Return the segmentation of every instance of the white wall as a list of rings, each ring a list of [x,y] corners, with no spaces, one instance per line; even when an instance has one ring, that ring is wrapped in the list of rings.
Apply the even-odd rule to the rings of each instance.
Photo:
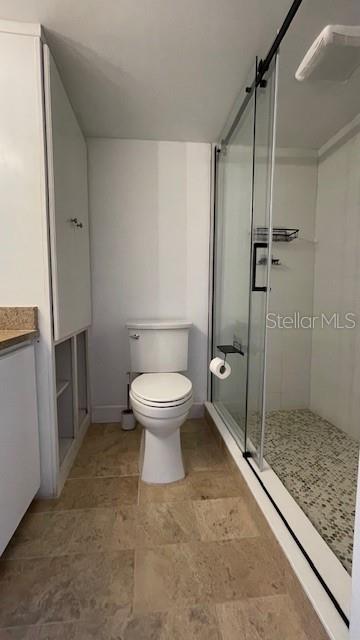
[[[312,314],[313,303],[314,253],[314,237],[317,182],[317,158],[314,153],[298,150],[278,149],[275,168],[273,217],[273,226],[299,228],[299,238],[289,243],[274,242],[272,246],[272,255],[281,260],[281,266],[273,266],[271,273],[271,289],[269,301],[269,312],[292,316],[296,311],[305,316]],[[268,332],[267,375],[267,410],[307,408],[310,402],[311,330],[291,328],[287,329],[270,328]]]
[[[117,420],[126,400],[126,372],[129,368],[129,348],[125,324],[128,319],[145,318],[186,318],[193,322],[189,348],[189,376],[193,382],[195,402],[202,404],[206,398],[207,360],[208,293],[211,147],[207,144],[103,139],[88,139],[93,309],[93,324],[90,345],[93,419],[100,421]]]
[[[360,132],[333,148],[321,157],[319,165],[316,228],[317,241],[315,262],[314,315],[351,312],[357,314],[357,325],[355,329],[347,330],[327,328],[314,330],[312,344],[311,409],[359,440],[360,436],[359,418],[360,412],[360,261],[360,196],[359,177],[360,155]]]

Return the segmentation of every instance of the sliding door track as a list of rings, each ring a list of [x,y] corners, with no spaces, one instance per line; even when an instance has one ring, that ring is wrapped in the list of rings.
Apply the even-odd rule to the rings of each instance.
[[[265,493],[285,526],[300,550],[328,596],[336,609],[339,615],[349,629],[349,620],[318,570],[316,566],[285,517],[263,482],[260,476],[249,460],[252,458],[250,451],[243,452],[243,456],[247,463]]]

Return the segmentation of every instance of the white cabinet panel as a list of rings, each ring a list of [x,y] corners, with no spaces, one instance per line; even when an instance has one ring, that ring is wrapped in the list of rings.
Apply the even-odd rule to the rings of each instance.
[[[0,554],[2,553],[34,496],[38,490],[40,485],[39,439],[36,392],[34,346],[30,345],[0,357],[0,404],[1,408],[0,429]]]
[[[54,306],[54,338],[58,340],[68,336],[91,324],[89,238],[87,175],[87,156],[86,143],[65,91],[54,61],[47,46],[44,45],[44,56],[45,100],[48,156],[51,257]]]

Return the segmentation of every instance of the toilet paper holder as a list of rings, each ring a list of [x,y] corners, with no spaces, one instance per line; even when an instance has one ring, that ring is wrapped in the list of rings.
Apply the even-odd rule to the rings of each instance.
[[[224,357],[224,365],[222,366],[225,366],[226,358],[228,354],[233,354],[237,353],[243,356],[245,356],[245,354],[241,347],[241,345],[237,346],[233,345],[218,345],[217,348],[223,355]]]

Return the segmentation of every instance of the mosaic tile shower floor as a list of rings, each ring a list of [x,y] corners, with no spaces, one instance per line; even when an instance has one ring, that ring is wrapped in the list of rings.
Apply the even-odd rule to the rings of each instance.
[[[359,452],[359,443],[326,420],[307,410],[280,410],[272,411],[267,414],[267,423],[265,449],[266,460],[341,562],[351,575],[357,475]]]

